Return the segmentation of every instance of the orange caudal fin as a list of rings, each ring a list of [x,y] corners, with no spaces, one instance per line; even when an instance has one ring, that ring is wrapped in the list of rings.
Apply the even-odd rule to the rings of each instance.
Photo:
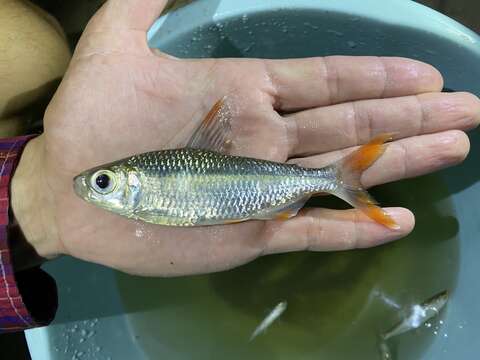
[[[341,160],[341,165],[344,169],[344,173],[346,171],[355,176],[357,181],[359,181],[361,174],[373,164],[384,152],[386,148],[385,142],[389,141],[393,139],[393,134],[387,133],[379,135],[366,144],[362,146],[356,151],[345,158]]]
[[[399,229],[399,226],[391,216],[386,213],[383,209],[377,206],[368,205],[362,210],[366,213],[365,214],[378,223],[383,225],[391,229]]]
[[[392,217],[379,207],[373,198],[362,188],[360,180],[362,173],[372,165],[384,152],[386,147],[385,142],[393,138],[392,134],[383,134],[376,137],[367,144],[360,147],[359,149],[333,165],[336,169],[337,177],[340,186],[335,194],[356,208],[360,210],[376,222],[392,229],[398,229],[399,227]]]
[[[382,208],[378,206],[373,198],[364,190],[360,188],[356,189],[349,189],[345,187],[336,195],[349,203],[354,207],[360,210],[374,221],[391,229],[399,229],[398,225],[392,217],[385,212]]]

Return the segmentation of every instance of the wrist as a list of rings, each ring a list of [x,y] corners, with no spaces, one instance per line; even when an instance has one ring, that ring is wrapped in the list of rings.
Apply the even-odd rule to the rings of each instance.
[[[14,219],[14,224],[18,226],[23,236],[23,240],[26,244],[17,247],[22,248],[31,247],[40,257],[48,259],[54,258],[60,253],[60,249],[54,215],[54,204],[53,197],[45,177],[45,150],[43,140],[43,136],[39,136],[26,144],[11,181],[10,199],[11,207]],[[18,236],[14,240],[19,240]]]

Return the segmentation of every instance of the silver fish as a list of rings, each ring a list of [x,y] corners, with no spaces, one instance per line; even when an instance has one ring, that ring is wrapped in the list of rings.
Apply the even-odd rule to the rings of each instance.
[[[393,360],[393,355],[389,346],[385,340],[381,336],[379,340],[378,346],[380,357],[381,360]]]
[[[275,321],[282,315],[287,308],[287,302],[285,301],[281,301],[283,302],[278,303],[275,307],[263,320],[257,327],[251,335],[250,337],[250,341],[251,341],[259,335],[267,330],[273,323]]]
[[[74,178],[74,189],[76,194],[88,202],[125,217],[161,225],[190,226],[225,224],[255,219],[287,219],[296,215],[310,197],[320,193],[331,193],[343,199],[366,214],[379,223],[394,229],[399,228],[394,220],[380,208],[360,185],[360,176],[385,150],[384,142],[392,138],[389,134],[381,135],[340,161],[321,169],[306,168],[294,165],[225,154],[231,141],[231,114],[224,98],[216,103],[194,134],[185,148],[151,152],[137,155],[85,171]]]
[[[429,299],[422,304],[412,306],[409,316],[408,316],[381,336],[386,341],[387,340],[393,337],[418,328],[432,318],[438,315],[448,301],[449,296],[448,291],[444,291]]]

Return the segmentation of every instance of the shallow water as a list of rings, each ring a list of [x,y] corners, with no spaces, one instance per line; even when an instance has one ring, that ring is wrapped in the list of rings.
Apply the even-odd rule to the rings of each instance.
[[[419,303],[445,289],[454,290],[457,277],[459,260],[458,226],[447,189],[438,176],[428,176],[381,187],[372,193],[384,206],[401,205],[413,210],[417,217],[417,227],[409,237],[401,241],[371,249],[330,253],[293,253],[263,257],[245,266],[226,272],[209,275],[170,279],[140,278],[119,273],[117,278],[124,304],[128,312],[131,333],[149,358],[188,359],[364,359],[380,359],[377,343],[378,335],[396,323],[412,304]],[[432,341],[441,341],[445,336],[440,323],[449,321],[440,316],[425,326],[390,340],[389,344],[396,359],[419,359]],[[249,342],[250,335],[263,318],[282,300],[288,301],[288,309],[266,332]],[[317,198],[313,205],[338,206],[340,202],[327,198]]]

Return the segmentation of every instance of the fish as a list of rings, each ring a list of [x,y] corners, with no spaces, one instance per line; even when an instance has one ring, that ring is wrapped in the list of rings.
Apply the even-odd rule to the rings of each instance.
[[[392,134],[381,134],[349,155],[330,165],[319,169],[261,159],[238,156],[229,154],[232,143],[232,112],[225,96],[217,101],[184,147],[149,152],[135,155],[87,170],[74,177],[73,182],[74,192],[85,201],[106,210],[131,219],[166,226],[200,226],[236,223],[251,220],[286,220],[295,216],[311,196],[328,193],[337,196],[363,212],[376,222],[391,229],[399,229],[398,225],[374,200],[361,186],[360,179],[363,172],[368,168],[384,153],[387,141],[392,140]]]
[[[439,293],[422,303],[413,305],[408,316],[382,335],[381,337],[386,340],[399,335],[418,328],[432,318],[438,315],[443,308],[448,303],[449,294],[447,290],[446,290]]]
[[[285,301],[280,301],[273,309],[262,321],[253,332],[249,340],[251,341],[259,335],[267,330],[273,323],[275,321],[284,313],[287,308],[287,302]]]
[[[382,360],[393,360],[393,354],[386,340],[381,337],[380,338],[378,343],[378,347],[380,358]]]
[[[413,305],[409,314],[409,315],[386,332],[378,336],[378,340],[377,346],[381,360],[393,360],[394,358],[393,354],[388,344],[388,340],[394,337],[418,328],[432,318],[438,315],[442,309],[448,302],[449,294],[447,290],[444,290],[422,303]],[[382,295],[381,298],[388,304],[398,309],[398,304],[389,298]]]

